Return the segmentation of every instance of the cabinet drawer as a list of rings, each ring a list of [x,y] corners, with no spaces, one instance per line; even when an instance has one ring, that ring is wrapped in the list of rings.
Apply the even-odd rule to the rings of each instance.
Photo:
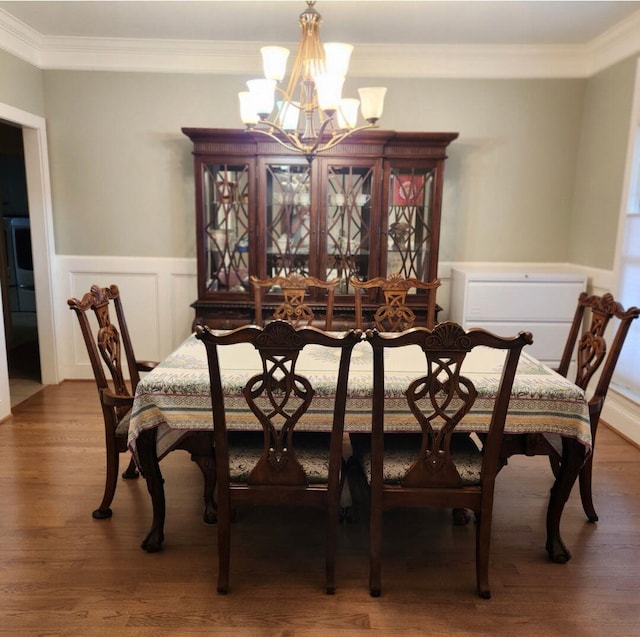
[[[570,323],[536,323],[531,321],[505,322],[473,321],[467,321],[467,329],[473,327],[480,327],[503,337],[510,337],[515,336],[521,331],[530,331],[533,336],[533,344],[524,348],[526,352],[549,365],[551,361],[557,365],[563,352],[570,327]]]
[[[490,320],[504,321],[525,319],[529,321],[570,321],[574,314],[579,294],[584,290],[583,283],[574,281],[566,282],[530,281],[525,283],[514,281],[493,282],[483,281],[481,282],[470,282],[468,286],[466,320],[472,322],[477,319],[485,321]]]

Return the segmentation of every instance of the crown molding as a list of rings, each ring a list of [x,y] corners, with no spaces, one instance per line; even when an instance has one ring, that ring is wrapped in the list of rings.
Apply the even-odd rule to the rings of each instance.
[[[482,79],[584,77],[587,71],[582,47],[569,45],[554,46],[486,45],[360,45],[353,51],[349,74],[358,77],[437,78],[466,79]]]
[[[640,52],[640,11],[592,41],[583,45],[414,45],[366,44],[358,45],[353,52],[350,73],[353,77],[418,78],[525,78],[585,78],[623,59]],[[0,10],[0,48],[43,70],[74,70],[254,75],[262,69],[258,48],[267,42],[153,40],[44,36],[16,20],[4,10]],[[290,48],[296,49],[297,43],[287,43]]]
[[[605,32],[590,42],[587,46],[586,58],[589,75],[592,75],[626,58],[640,53],[640,11],[633,14],[626,19]]]
[[[43,45],[43,38],[39,33],[20,22],[4,10],[0,10],[0,48],[33,65],[33,66],[40,67],[39,53]]]

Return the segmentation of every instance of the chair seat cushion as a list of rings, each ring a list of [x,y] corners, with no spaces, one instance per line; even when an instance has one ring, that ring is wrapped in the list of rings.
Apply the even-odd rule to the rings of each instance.
[[[118,424],[116,428],[116,437],[121,437],[128,438],[129,426],[131,414],[131,411],[128,411]]]
[[[322,484],[328,482],[330,434],[320,434],[305,432],[295,432],[294,437],[294,447],[296,457],[305,471],[309,483],[316,484]],[[228,436],[229,444],[229,459],[230,479],[234,482],[247,482],[250,474],[263,452],[263,432],[229,432]]]
[[[420,447],[420,434],[384,434],[384,455],[383,478],[385,484],[400,484],[416,458]],[[480,484],[480,473],[482,461],[482,454],[472,439],[466,433],[453,434],[451,446],[451,457],[465,486],[476,486]],[[351,442],[355,460],[360,464],[368,481],[371,481],[371,455],[370,436],[367,434],[351,435]]]

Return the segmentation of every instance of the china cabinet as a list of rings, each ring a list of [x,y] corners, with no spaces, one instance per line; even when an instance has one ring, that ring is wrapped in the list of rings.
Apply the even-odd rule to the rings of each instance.
[[[310,161],[265,137],[242,130],[182,128],[193,144],[195,179],[198,299],[193,302],[196,322],[205,322],[212,327],[227,328],[254,321],[254,303],[249,277],[267,278],[296,272],[325,280],[340,279],[335,296],[334,329],[354,325],[354,294],[348,279],[354,275],[363,280],[395,273],[428,281],[437,277],[443,177],[447,146],[459,135],[455,133],[401,133],[389,131],[365,131]],[[323,321],[324,291],[320,291],[308,299],[320,321]],[[270,290],[263,301],[265,311],[277,304],[277,290]],[[378,299],[374,290],[364,301],[365,310],[374,311]],[[420,293],[415,290],[410,303],[421,304]]]

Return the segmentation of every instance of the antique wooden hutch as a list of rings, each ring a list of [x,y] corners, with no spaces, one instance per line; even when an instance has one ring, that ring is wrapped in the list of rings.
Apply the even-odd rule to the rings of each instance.
[[[198,297],[193,304],[196,322],[205,322],[212,327],[228,328],[254,321],[254,310],[249,275],[263,278],[297,272],[325,279],[340,278],[334,313],[334,330],[353,325],[354,292],[348,278],[355,276],[363,280],[396,272],[428,281],[437,277],[443,178],[447,147],[459,133],[412,133],[374,130],[363,131],[310,161],[264,136],[242,130],[182,128],[194,145]],[[309,298],[316,314],[322,317],[323,297]],[[374,308],[378,302],[374,291],[364,302],[365,308]],[[276,296],[266,294],[264,308],[273,307]],[[411,303],[420,304],[419,294],[414,294]]]

